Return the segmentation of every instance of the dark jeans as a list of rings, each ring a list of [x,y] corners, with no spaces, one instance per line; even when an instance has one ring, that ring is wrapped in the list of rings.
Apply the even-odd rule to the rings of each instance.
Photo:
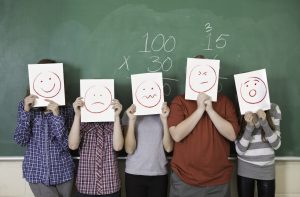
[[[156,176],[150,176],[134,175],[126,173],[125,174],[125,181],[126,193],[126,197],[167,197],[168,179],[168,175]]]
[[[275,180],[258,180],[244,177],[240,176],[237,176],[238,194],[239,197],[254,197],[255,183],[256,181],[257,185],[258,197],[274,197],[275,195]]]

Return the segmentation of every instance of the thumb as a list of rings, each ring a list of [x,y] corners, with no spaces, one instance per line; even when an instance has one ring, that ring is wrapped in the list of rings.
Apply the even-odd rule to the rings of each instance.
[[[53,101],[49,99],[43,99],[47,102],[52,103]]]

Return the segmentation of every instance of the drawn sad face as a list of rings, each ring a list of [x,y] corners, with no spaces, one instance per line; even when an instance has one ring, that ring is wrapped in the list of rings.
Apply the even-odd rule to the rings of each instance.
[[[59,76],[54,72],[49,71],[47,72],[42,72],[38,74],[35,78],[33,82],[33,90],[40,96],[46,98],[52,98],[54,97],[60,92],[61,88],[61,80]]]
[[[212,89],[215,85],[217,80],[217,76],[216,72],[214,68],[208,65],[200,65],[202,66],[197,66],[192,69],[189,76],[189,85],[191,89],[195,92],[199,93],[202,92],[206,92]]]
[[[161,99],[161,89],[157,83],[153,81],[143,81],[137,88],[135,94],[137,100],[139,104],[145,107],[150,108],[154,107],[159,104],[159,103]]]
[[[111,92],[107,87],[99,86],[92,86],[86,91],[84,101],[85,99],[85,106],[88,111],[92,113],[101,113],[107,110],[111,104],[112,100],[112,96]]]
[[[241,84],[240,91],[241,96],[243,100],[247,103],[251,104],[255,104],[261,102],[266,97],[267,91],[267,87],[263,80],[257,77],[249,77],[249,78],[245,80],[245,82]]]

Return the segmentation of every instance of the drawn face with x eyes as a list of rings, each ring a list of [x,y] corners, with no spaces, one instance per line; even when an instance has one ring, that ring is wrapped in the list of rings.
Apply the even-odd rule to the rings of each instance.
[[[257,77],[249,77],[241,84],[240,91],[241,96],[243,100],[247,103],[251,104],[255,104],[259,103],[265,99],[267,92],[267,87],[263,80]]]
[[[107,110],[111,104],[112,100],[112,95],[110,91],[107,87],[97,86],[92,86],[86,91],[84,99],[86,109],[91,113],[101,113]]]
[[[217,80],[217,76],[216,72],[214,68],[208,65],[198,65],[191,70],[189,77],[189,85],[191,89],[195,92],[199,93],[202,92],[206,92],[212,89],[215,85]]]
[[[42,72],[37,75],[34,79],[33,84],[33,90],[40,96],[46,98],[52,98],[54,97],[60,92],[61,88],[61,80],[59,76],[54,72],[53,72],[47,71],[49,72]]]
[[[161,99],[161,89],[157,83],[153,81],[143,81],[137,88],[135,94],[137,100],[139,104],[145,107],[150,108],[154,107],[158,105]]]

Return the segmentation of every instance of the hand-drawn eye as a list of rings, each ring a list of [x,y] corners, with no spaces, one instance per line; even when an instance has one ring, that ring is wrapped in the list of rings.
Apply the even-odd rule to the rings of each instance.
[[[245,86],[248,87],[248,85]]]
[[[205,72],[202,74],[206,76],[207,74],[207,72]]]
[[[42,83],[44,81],[41,80],[40,82]]]
[[[51,80],[51,77],[48,79]]]
[[[96,96],[95,93],[94,96]]]
[[[151,90],[155,89],[153,88],[152,86]]]
[[[145,88],[142,89],[145,90]]]
[[[102,96],[102,94],[99,95]]]
[[[198,71],[198,75],[201,75],[201,71]]]
[[[254,84],[257,85],[257,83]]]

